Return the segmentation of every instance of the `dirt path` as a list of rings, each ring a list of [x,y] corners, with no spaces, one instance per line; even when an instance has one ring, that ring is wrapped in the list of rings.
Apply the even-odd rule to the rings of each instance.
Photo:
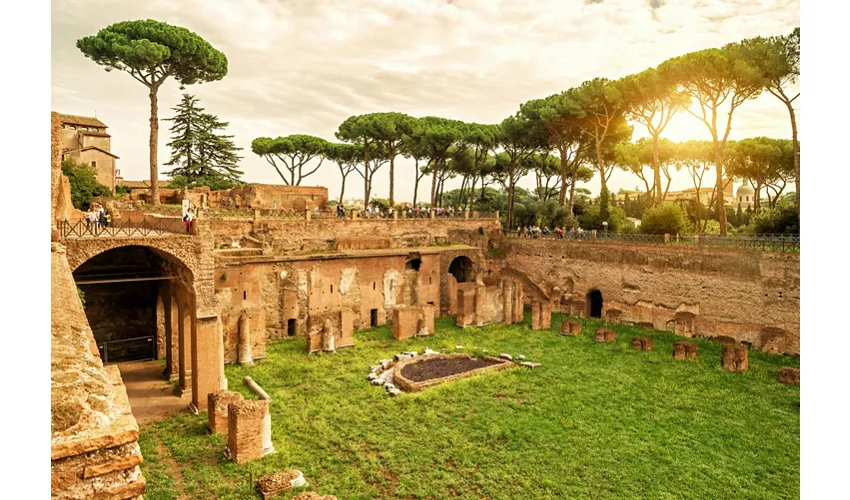
[[[139,424],[160,420],[175,412],[186,411],[191,401],[191,394],[185,394],[182,398],[174,395],[172,385],[162,377],[163,364],[154,361],[147,361],[143,362],[131,362],[118,364],[127,392],[133,415]]]

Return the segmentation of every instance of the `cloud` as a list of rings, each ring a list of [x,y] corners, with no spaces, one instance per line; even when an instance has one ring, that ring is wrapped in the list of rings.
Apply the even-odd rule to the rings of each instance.
[[[436,115],[482,123],[494,123],[515,112],[522,102],[555,93],[597,76],[616,78],[656,65],[669,57],[758,35],[782,34],[799,25],[799,2],[768,0],[757,2],[722,0],[611,0],[591,2],[580,0],[421,0],[417,1],[365,0],[356,3],[331,0],[242,0],[238,2],[211,0],[120,2],[101,0],[54,0],[52,22],[52,94],[54,111],[97,116],[108,124],[122,174],[130,180],[147,177],[148,112],[147,89],[126,74],[105,71],[77,51],[74,41],[112,23],[130,19],[157,19],[192,29],[228,56],[229,73],[222,81],[187,87],[208,111],[229,122],[238,146],[243,147],[245,180],[256,182],[279,182],[273,169],[249,151],[254,137],[306,133],[332,140],[339,123],[352,114],[396,110],[418,116]],[[732,133],[788,137],[787,112],[771,95],[748,103],[736,112]],[[181,93],[176,83],[169,80],[159,91],[160,118],[169,116]],[[340,180],[335,166],[327,164],[307,183],[327,185],[333,198]],[[375,179],[377,196],[388,194],[388,174],[383,169]],[[167,160],[167,128],[160,126],[160,161]],[[402,198],[412,197],[412,182],[397,181],[396,189]],[[412,172],[412,163],[399,158],[397,172]],[[349,180],[348,193],[359,193],[358,182]],[[698,132],[700,128],[682,125],[679,129]],[[598,190],[598,178],[587,186]],[[624,179],[625,187],[633,187],[633,180]]]

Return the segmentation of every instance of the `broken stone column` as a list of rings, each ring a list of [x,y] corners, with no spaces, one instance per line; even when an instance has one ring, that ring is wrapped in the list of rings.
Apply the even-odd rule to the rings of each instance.
[[[607,328],[598,328],[594,334],[594,341],[601,343],[608,343],[616,341],[616,333],[614,330]]]
[[[540,325],[541,329],[546,330],[551,329],[551,320],[552,306],[551,302],[542,302],[540,308]]]
[[[393,309],[392,333],[394,338],[400,340],[408,339],[417,334],[417,331],[421,309],[417,307],[409,306],[400,306]]]
[[[748,347],[741,345],[724,344],[721,349],[721,365],[725,370],[735,372],[740,372],[748,370]]]
[[[503,320],[505,324],[509,325],[513,323],[513,304],[514,290],[513,283],[506,281],[502,281],[503,314]]]
[[[514,284],[513,311],[513,323],[522,323],[524,319],[523,291],[522,286],[516,282]]]
[[[246,311],[243,310],[239,319],[239,333],[238,356],[238,362],[242,365],[253,365],[253,360],[251,350],[250,327],[250,319]]]
[[[228,414],[228,406],[230,403],[245,400],[240,393],[226,390],[220,390],[208,394],[208,427],[213,434],[219,434],[228,435],[229,431]]]
[[[791,367],[781,367],[777,372],[776,376],[778,381],[786,385],[791,385],[800,386],[800,369]]]
[[[531,305],[531,330],[541,330],[541,304],[535,301]]]
[[[264,441],[263,429],[265,417],[268,413],[268,402],[264,400],[256,401],[245,400],[229,403],[228,408],[228,451],[230,458],[239,464],[263,457]]]
[[[322,338],[322,350],[326,352],[335,352],[335,347],[334,330],[332,322],[326,318],[323,323]]]
[[[631,345],[633,350],[639,350],[650,351],[654,349],[654,339],[646,337],[633,337],[631,340]]]
[[[687,359],[697,359],[698,355],[698,346],[692,343],[681,341],[673,343],[673,355],[674,359],[682,360]]]
[[[457,295],[457,302],[456,325],[462,328],[473,325],[475,313],[475,297],[476,293],[474,288],[463,288],[458,290]]]

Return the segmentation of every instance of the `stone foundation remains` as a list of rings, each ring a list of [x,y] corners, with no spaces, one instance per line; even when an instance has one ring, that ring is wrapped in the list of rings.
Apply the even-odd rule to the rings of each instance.
[[[244,397],[238,392],[222,390],[208,394],[208,427],[213,434],[229,435],[229,411],[228,407],[230,403],[243,401]]]
[[[637,350],[650,351],[654,349],[654,339],[646,337],[633,337],[631,340],[631,345],[632,349]]]
[[[597,328],[594,334],[594,341],[601,343],[608,343],[616,341],[616,333],[614,330],[607,328]]]
[[[789,367],[781,367],[777,372],[777,380],[781,383],[787,385],[791,385],[800,386],[800,369]]]
[[[698,348],[697,344],[681,341],[673,343],[673,357],[678,360],[693,359],[697,359],[698,355]]]
[[[263,454],[263,432],[264,420],[269,411],[267,401],[244,400],[228,403],[228,452],[231,458],[238,464],[242,464],[252,460],[261,458]]]
[[[721,365],[725,370],[735,372],[740,372],[748,370],[748,350],[747,346],[726,344],[721,347]]]

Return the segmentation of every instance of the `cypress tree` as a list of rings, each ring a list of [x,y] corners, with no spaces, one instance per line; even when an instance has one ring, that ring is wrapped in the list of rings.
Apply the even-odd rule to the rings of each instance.
[[[173,110],[177,113],[174,117],[165,120],[174,122],[171,128],[172,140],[167,146],[172,150],[171,159],[165,165],[176,167],[167,174],[185,181],[186,187],[208,186],[212,189],[225,189],[237,184],[242,173],[238,168],[238,161],[242,158],[235,153],[243,148],[236,147],[232,140],[233,136],[220,134],[219,131],[224,129],[230,124],[220,121],[215,115],[204,113],[204,109],[198,106],[198,99],[191,95],[185,93],[180,103]]]

